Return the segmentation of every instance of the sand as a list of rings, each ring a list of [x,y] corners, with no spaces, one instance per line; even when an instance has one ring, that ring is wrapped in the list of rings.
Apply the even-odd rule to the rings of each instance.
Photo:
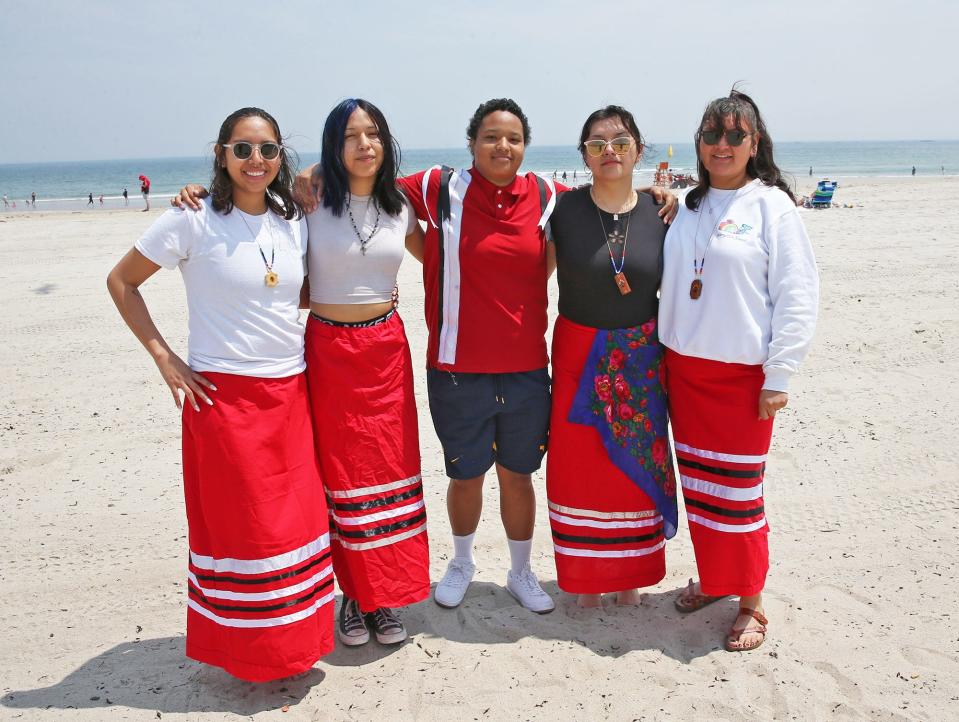
[[[105,273],[159,212],[38,213],[0,216],[0,365],[5,401],[0,411],[0,598],[5,633],[0,648],[0,720],[232,719],[237,715],[267,720],[862,719],[946,719],[959,709],[959,608],[953,575],[959,558],[959,447],[950,423],[959,410],[959,178],[841,179],[835,201],[856,207],[802,212],[818,254],[823,282],[821,321],[813,350],[778,421],[765,484],[773,561],[765,599],[771,633],[764,647],[747,655],[723,652],[722,637],[736,610],[731,599],[684,618],[673,610],[673,598],[695,569],[685,523],[667,550],[668,576],[634,608],[578,609],[556,588],[542,473],[535,475],[539,507],[532,565],[558,603],[555,613],[538,617],[520,608],[504,590],[507,550],[498,518],[495,480],[489,479],[477,547],[478,574],[464,605],[451,612],[426,601],[402,613],[412,638],[400,647],[339,648],[300,679],[254,686],[184,658],[186,532],[181,491],[177,412],[151,361],[122,323],[104,288]],[[417,383],[434,580],[440,578],[450,552],[442,458],[429,418],[422,372]],[[143,288],[157,323],[175,348],[185,349],[185,303],[179,274],[162,272]],[[425,355],[419,266],[409,258],[401,270],[401,301],[418,367]]]

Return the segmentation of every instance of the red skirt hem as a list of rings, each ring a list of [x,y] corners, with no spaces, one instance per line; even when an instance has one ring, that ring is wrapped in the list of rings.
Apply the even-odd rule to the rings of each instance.
[[[237,660],[217,650],[205,648],[188,640],[186,646],[186,656],[198,662],[218,667],[233,676],[248,682],[261,683],[273,681],[299,674],[313,668],[320,659],[334,650],[332,639],[315,654],[281,666],[273,666]]]

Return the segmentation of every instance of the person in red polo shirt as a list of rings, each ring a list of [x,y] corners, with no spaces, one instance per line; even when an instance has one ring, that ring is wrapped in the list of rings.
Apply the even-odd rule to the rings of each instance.
[[[449,482],[447,501],[455,553],[433,595],[439,606],[456,607],[462,602],[475,571],[472,547],[482,508],[482,487],[486,472],[495,464],[500,487],[500,510],[510,549],[511,567],[507,574],[507,590],[526,608],[541,614],[554,610],[553,600],[543,591],[529,565],[535,516],[535,495],[530,474],[540,467],[547,444],[550,408],[550,383],[546,345],[548,268],[545,229],[557,194],[568,189],[532,174],[518,175],[530,137],[529,122],[519,106],[512,99],[494,99],[479,105],[467,128],[473,167],[448,174],[436,168],[397,180],[417,215],[427,226],[424,253],[425,312],[429,331],[427,366],[430,409],[443,448]],[[671,214],[674,203],[669,203],[660,214]],[[440,206],[448,210],[448,217],[439,217]],[[658,203],[670,194],[656,193]]]
[[[418,217],[427,223],[424,256],[425,313],[430,335],[427,354],[429,402],[436,432],[443,447],[449,485],[446,499],[456,552],[433,595],[442,607],[456,607],[462,601],[475,571],[471,548],[482,510],[482,487],[486,472],[495,464],[500,490],[500,510],[512,557],[505,588],[525,607],[540,614],[554,610],[553,600],[543,591],[529,565],[535,514],[535,496],[530,474],[540,466],[547,444],[550,403],[550,383],[545,336],[547,325],[547,275],[545,224],[557,190],[549,180],[545,210],[541,198],[540,183],[534,174],[517,175],[530,135],[528,119],[512,99],[493,99],[479,106],[466,129],[474,166],[445,175],[438,167],[398,180]],[[449,198],[449,218],[438,218],[441,192]]]

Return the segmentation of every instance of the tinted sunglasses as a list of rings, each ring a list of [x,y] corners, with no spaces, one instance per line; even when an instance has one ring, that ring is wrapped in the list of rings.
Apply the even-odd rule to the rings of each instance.
[[[265,160],[274,160],[279,156],[282,146],[274,142],[268,142],[260,144],[256,144],[243,141],[240,141],[235,143],[222,145],[222,147],[230,149],[236,159],[241,160],[247,160],[252,156],[254,149],[259,150],[261,157]]]
[[[608,144],[616,155],[626,155],[633,144],[633,139],[629,137],[618,137],[608,141],[600,139],[587,140],[583,144],[586,154],[592,157],[597,157],[602,156]]]
[[[717,145],[725,134],[728,145],[732,147],[737,147],[741,145],[746,137],[751,134],[739,129],[729,129],[717,130],[714,129],[710,130],[702,130],[700,136],[703,142],[708,145]]]

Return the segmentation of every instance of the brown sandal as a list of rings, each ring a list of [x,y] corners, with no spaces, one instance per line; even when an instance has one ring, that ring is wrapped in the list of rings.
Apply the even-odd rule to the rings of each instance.
[[[731,652],[742,652],[754,650],[764,643],[767,631],[768,620],[762,613],[755,609],[741,607],[737,616],[748,615],[759,623],[760,627],[750,629],[748,620],[746,626],[741,629],[737,629],[734,621],[734,626],[730,630],[725,643],[725,650]],[[759,641],[747,646],[732,646],[740,641],[742,634],[758,634],[762,635]]]
[[[680,613],[687,614],[697,611],[719,600],[724,598],[724,596],[714,596],[693,592],[694,581],[690,577],[687,588],[674,600],[674,606]]]

